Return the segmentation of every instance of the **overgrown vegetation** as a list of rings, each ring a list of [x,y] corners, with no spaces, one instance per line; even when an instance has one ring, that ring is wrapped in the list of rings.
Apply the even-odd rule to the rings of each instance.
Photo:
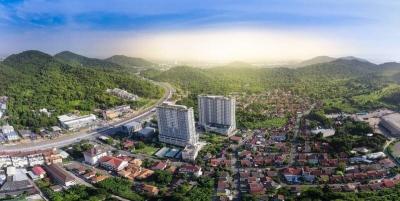
[[[28,127],[35,128],[46,127],[56,124],[58,115],[78,110],[82,113],[88,113],[97,108],[102,109],[124,104],[129,104],[135,108],[141,107],[146,101],[137,102],[127,101],[106,93],[106,89],[111,88],[121,88],[138,95],[146,99],[157,99],[161,97],[163,92],[162,88],[154,85],[136,76],[132,73],[121,72],[106,64],[96,60],[99,67],[88,66],[84,63],[81,65],[70,65],[60,61],[49,55],[38,51],[27,51],[22,53],[10,56],[0,63],[0,95],[4,95],[9,97],[8,108],[9,122],[18,127]],[[41,108],[46,108],[53,114],[49,117],[39,112]],[[107,66],[102,69],[102,64]]]

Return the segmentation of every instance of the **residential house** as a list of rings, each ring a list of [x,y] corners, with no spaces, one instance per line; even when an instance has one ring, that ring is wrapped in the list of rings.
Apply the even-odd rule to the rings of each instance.
[[[75,178],[68,173],[68,172],[58,165],[56,164],[50,164],[52,165],[45,166],[46,171],[49,176],[53,179],[53,181],[59,184],[67,187],[76,184],[76,182]]]
[[[104,150],[98,147],[94,147],[88,150],[83,153],[85,162],[86,162],[91,165],[94,165],[98,163],[99,159],[105,156],[107,156],[107,151]]]
[[[141,189],[142,189],[143,192],[149,196],[154,196],[158,195],[159,190],[156,186],[145,184],[143,184]]]
[[[195,165],[185,164],[186,165],[182,165],[179,169],[179,173],[184,174],[191,174],[197,177],[201,176],[202,174],[202,172],[201,167]]]
[[[117,172],[123,169],[128,166],[128,162],[127,161],[116,157],[110,156],[102,156],[98,161],[102,167],[108,170],[115,171]]]

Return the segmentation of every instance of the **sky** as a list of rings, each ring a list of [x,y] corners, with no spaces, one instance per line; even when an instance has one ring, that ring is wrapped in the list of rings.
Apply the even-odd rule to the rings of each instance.
[[[396,0],[250,0],[243,1],[207,0],[196,1],[186,0],[56,0],[0,0],[0,57],[26,50],[34,49],[54,54],[64,50],[72,51],[86,56],[104,58],[116,54],[121,54],[155,60],[171,61],[224,62],[240,61],[249,62],[268,62],[301,60],[321,55],[336,56],[355,56],[365,58],[377,63],[389,61],[400,61],[400,1]]]

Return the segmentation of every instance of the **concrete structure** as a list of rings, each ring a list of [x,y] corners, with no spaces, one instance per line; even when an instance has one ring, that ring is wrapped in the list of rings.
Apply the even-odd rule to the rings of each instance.
[[[105,91],[116,96],[120,97],[120,98],[132,101],[136,101],[139,97],[137,95],[130,93],[125,90],[117,88],[113,88],[115,89],[108,89]]]
[[[235,111],[235,104],[236,102],[234,98],[232,98],[221,96],[217,96],[199,95],[198,98],[199,123],[206,131],[210,131],[226,135],[231,135],[236,128]]]
[[[82,116],[70,115],[63,115],[58,117],[58,119],[62,127],[68,130],[76,130],[85,127],[93,126],[96,120],[96,116],[92,114],[89,115]]]
[[[128,134],[133,134],[131,133],[137,132],[142,129],[142,124],[139,122],[134,121],[123,125],[122,127],[122,131]]]
[[[104,156],[107,156],[107,152],[104,150],[100,148],[96,147],[93,148],[88,150],[83,153],[85,161],[86,162],[92,165],[95,165],[98,161],[98,160]]]
[[[182,159],[186,161],[195,161],[196,158],[201,148],[200,144],[195,144],[197,145],[187,145],[182,152]]]
[[[17,169],[14,167],[8,167],[7,170],[7,178],[4,184],[1,186],[0,191],[0,198],[4,198],[8,196],[15,196],[19,195],[23,193],[30,195],[37,193],[37,192],[32,183],[27,176],[27,172],[26,169]]]
[[[196,132],[195,127],[194,116],[193,109],[180,105],[164,104],[158,107],[157,106],[157,111],[159,134],[159,141],[165,143],[183,147],[190,144],[195,144],[198,142],[199,136]]]
[[[381,116],[381,120],[380,125],[384,127],[387,131],[389,131],[391,135],[395,136],[400,137],[400,113],[392,113],[394,114],[389,114],[382,117]]]
[[[76,179],[65,170],[63,168],[56,164],[52,164],[50,165],[45,167],[47,173],[53,180],[55,182],[59,184],[67,187],[76,184]]]
[[[5,125],[1,127],[1,131],[3,136],[9,141],[13,141],[21,139],[20,138],[18,134],[14,129],[13,126],[7,125]]]
[[[1,153],[0,151],[0,168],[3,167],[13,166],[18,167],[32,167],[38,165],[42,165],[46,163],[46,162],[49,164],[55,162],[62,162],[62,158],[59,155],[56,150],[45,150],[41,151],[21,152],[11,152]]]
[[[155,131],[155,129],[151,127],[146,127],[142,129],[138,132],[138,134],[139,136],[145,138],[152,137],[150,136],[154,135]]]
[[[119,106],[106,110],[103,111],[103,118],[107,120],[114,119],[114,118],[119,117],[127,113],[132,112],[132,111],[129,105],[122,105],[120,106]]]

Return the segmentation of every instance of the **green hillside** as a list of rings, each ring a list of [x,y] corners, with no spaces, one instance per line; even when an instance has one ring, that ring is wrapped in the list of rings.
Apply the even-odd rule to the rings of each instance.
[[[134,68],[139,67],[152,67],[152,68],[156,67],[156,64],[153,63],[141,58],[131,57],[126,56],[122,55],[115,55],[111,57],[104,60],[106,61],[117,64],[121,66]]]
[[[254,68],[248,67],[244,68],[230,67],[218,67],[205,69],[201,69],[188,67],[178,67],[165,71],[159,71],[153,70],[142,73],[147,77],[157,80],[169,82],[182,89],[191,92],[193,99],[197,94],[204,93],[226,94],[232,92],[247,92],[251,93],[276,89],[291,90],[298,94],[308,96],[317,100],[322,100],[327,103],[326,108],[329,110],[338,108],[347,111],[355,111],[359,108],[365,108],[362,102],[358,103],[352,97],[370,94],[375,91],[383,89],[393,82],[393,76],[387,76],[383,74],[384,69],[375,64],[359,59],[346,58],[299,68]],[[386,102],[392,106],[393,103]],[[377,101],[381,103],[383,99]],[[194,102],[193,101],[183,101],[185,102]]]
[[[100,70],[104,68],[98,64],[98,68],[86,67],[84,64],[71,66],[62,62],[47,54],[37,51],[26,51],[19,54],[12,55],[5,59],[0,66],[0,94],[5,95],[10,97],[8,114],[12,124],[37,128],[54,124],[56,120],[57,115],[77,110],[84,112],[92,112],[96,108],[107,108],[122,104],[130,104],[135,107],[145,102],[127,102],[104,92],[108,88],[114,88],[116,87],[125,89],[144,98],[143,101],[160,98],[162,95],[162,89],[136,76],[122,73],[116,71]],[[46,108],[54,114],[49,118],[37,112],[40,108]]]

